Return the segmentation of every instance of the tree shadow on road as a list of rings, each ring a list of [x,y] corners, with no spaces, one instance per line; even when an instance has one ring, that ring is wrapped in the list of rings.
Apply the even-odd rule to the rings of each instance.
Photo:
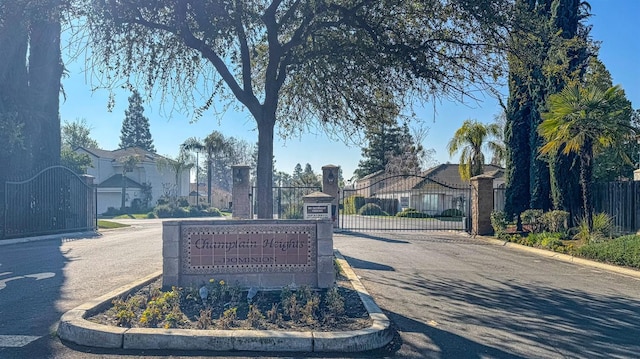
[[[493,353],[489,356],[511,358],[516,354],[500,353],[495,349],[424,324],[429,317],[458,328],[485,328],[487,342],[505,342],[508,348],[535,347],[550,355],[584,357],[636,357],[640,350],[640,300],[621,297],[614,294],[596,294],[580,290],[552,287],[543,282],[523,283],[516,279],[507,281],[488,278],[479,282],[460,280],[454,281],[445,277],[423,275],[414,273],[395,282],[373,279],[378,283],[388,287],[378,287],[378,292],[389,289],[389,293],[377,293],[376,300],[382,295],[388,308],[378,303],[397,325],[400,332],[422,332],[436,344],[443,354],[456,352],[457,345],[468,345],[472,349],[468,357],[475,358],[475,353]],[[422,302],[421,310],[427,314],[415,319],[396,312],[400,309],[419,307]],[[406,298],[410,296],[412,303],[399,306],[394,303],[395,298]]]
[[[395,235],[392,233],[387,234],[381,233],[378,235],[374,235],[366,233],[360,232],[343,231],[338,234],[333,235],[343,235],[356,237],[375,240],[389,243],[404,244],[409,244],[410,242],[408,241],[389,238]]]
[[[344,257],[352,268],[361,269],[365,269],[383,271],[396,271],[393,267],[373,262],[355,258],[347,256]]]

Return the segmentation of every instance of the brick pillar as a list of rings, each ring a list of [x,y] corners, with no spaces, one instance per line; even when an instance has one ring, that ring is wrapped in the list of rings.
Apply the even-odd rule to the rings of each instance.
[[[244,165],[234,165],[232,168],[233,177],[232,200],[232,217],[235,219],[248,219],[252,218],[251,209],[251,200],[250,196],[251,192],[250,173],[250,166]]]
[[[339,215],[339,187],[338,183],[340,166],[331,165],[327,165],[322,167],[323,175],[322,188],[322,192],[331,196],[334,198],[332,202],[332,212],[333,228],[337,228],[339,223],[338,219]]]
[[[480,175],[475,177],[471,178],[471,185],[472,189],[471,200],[471,214],[472,218],[471,225],[471,234],[476,235],[489,235],[493,234],[490,217],[493,210],[493,176]]]

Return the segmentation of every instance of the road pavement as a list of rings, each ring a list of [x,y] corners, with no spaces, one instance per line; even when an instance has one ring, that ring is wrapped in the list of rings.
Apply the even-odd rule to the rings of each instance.
[[[550,258],[499,246],[451,232],[376,233],[334,236],[334,245],[345,256],[378,304],[392,320],[398,335],[389,347],[377,352],[352,355],[347,357],[432,358],[592,358],[603,357],[636,358],[640,350],[640,284],[637,278],[613,273],[592,267],[556,261]],[[254,353],[127,352],[78,347],[61,342],[54,334],[56,324],[62,313],[88,300],[161,269],[161,220],[130,220],[131,228],[106,231],[100,236],[70,239],[56,239],[0,246],[0,358],[130,358],[223,357],[243,358],[257,357]],[[269,353],[268,358],[298,358],[306,355]]]
[[[393,357],[402,358],[638,358],[640,351],[640,285],[638,278],[616,274],[592,267],[557,261],[551,258],[499,246],[484,241],[450,233],[429,232],[425,233],[366,234],[355,236],[335,235],[334,244],[347,259],[378,304],[394,323],[399,333]]]

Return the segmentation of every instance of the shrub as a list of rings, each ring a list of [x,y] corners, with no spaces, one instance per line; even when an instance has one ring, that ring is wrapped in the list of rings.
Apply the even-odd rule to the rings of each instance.
[[[293,205],[293,204],[288,206],[282,215],[284,220],[285,219],[302,219],[303,217],[303,209],[301,205]]]
[[[335,320],[345,312],[345,305],[344,298],[341,296],[336,287],[333,287],[327,291],[324,301],[326,313],[324,313],[324,317],[328,320],[331,321]]]
[[[398,217],[415,218],[430,218],[431,216],[426,213],[416,211],[416,210],[412,208],[408,208],[400,212],[396,213],[397,218]]]
[[[566,232],[568,229],[568,225],[569,213],[565,211],[558,210],[555,210],[544,213],[540,219],[543,229],[543,230],[551,232]]]
[[[206,209],[206,216],[211,217],[221,217],[222,215],[221,211],[217,208],[213,207],[208,207],[210,208]]]
[[[194,206],[188,206],[187,209],[189,213],[189,217],[200,217],[202,212],[198,207]]]
[[[356,195],[348,197],[344,200],[343,209],[343,213],[346,214],[354,214],[358,213],[359,209],[363,206],[365,205],[365,198],[361,196],[354,196]]]
[[[171,206],[167,204],[163,204],[155,207],[154,211],[155,215],[159,218],[170,218],[174,216],[174,208]]]
[[[120,210],[115,208],[116,207],[108,207],[107,211],[104,212],[103,215],[109,217],[117,216],[123,214]]]
[[[251,327],[257,328],[261,328],[264,326],[265,316],[261,313],[259,308],[255,305],[250,305],[249,307],[249,311],[247,315],[247,320],[248,320]]]
[[[505,232],[507,227],[508,221],[508,217],[505,211],[493,211],[490,216],[491,224],[493,228],[494,232],[498,237]]]
[[[587,220],[583,218],[577,228],[574,238],[577,239],[582,240],[588,243],[599,242],[612,237],[614,226],[613,219],[605,213],[598,213],[592,217],[593,222],[591,230],[589,229]]]
[[[235,323],[236,318],[237,320],[237,309],[238,308],[235,307],[225,310],[219,319],[218,324],[221,329],[230,329]]]
[[[364,204],[365,205],[371,203],[378,205],[384,212],[394,215],[398,212],[399,203],[397,199],[382,198],[378,198],[372,197],[374,198],[366,198]]]
[[[604,242],[593,242],[581,247],[576,250],[577,255],[591,259],[623,266],[627,266],[631,267],[640,268],[640,236],[636,235],[627,235]]]
[[[564,246],[562,239],[563,234],[557,232],[553,233],[549,232],[543,232],[541,233],[532,233],[528,235],[526,240],[524,244],[532,246],[536,246],[553,250],[557,250]]]
[[[388,216],[388,213],[384,212],[381,208],[381,207],[375,204],[371,203],[370,203],[363,206],[358,210],[358,214],[361,215],[370,216],[368,215],[375,216]]]
[[[178,207],[189,207],[189,203],[187,198],[182,197],[177,199],[177,203]]]
[[[149,212],[148,214],[147,212],[146,218],[148,219],[152,219],[157,218],[157,217],[154,212]]]
[[[532,233],[537,233],[542,232],[542,223],[541,219],[542,217],[543,211],[539,209],[529,209],[521,213],[521,220],[524,225],[528,225]]]
[[[451,208],[443,211],[441,214],[442,217],[463,217],[463,212],[460,210],[455,208]]]

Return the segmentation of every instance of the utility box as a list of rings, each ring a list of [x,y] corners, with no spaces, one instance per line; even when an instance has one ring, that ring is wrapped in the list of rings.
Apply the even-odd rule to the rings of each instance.
[[[333,220],[332,211],[332,202],[334,197],[322,192],[315,192],[310,194],[303,197],[303,218],[306,220]]]

